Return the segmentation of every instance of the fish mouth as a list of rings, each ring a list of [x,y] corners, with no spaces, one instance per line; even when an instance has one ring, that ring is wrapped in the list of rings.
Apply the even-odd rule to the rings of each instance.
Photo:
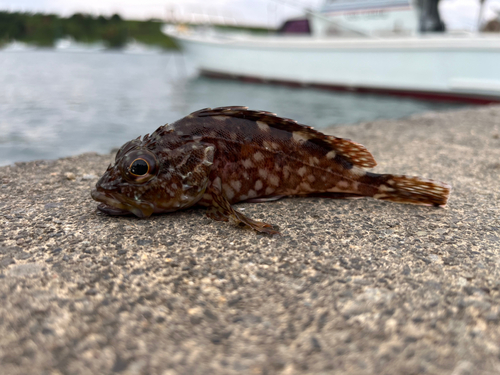
[[[121,196],[117,197],[114,193],[100,191],[95,188],[91,192],[92,198],[100,203],[97,207],[99,211],[114,216],[125,215],[129,215],[133,214],[141,218],[149,217],[154,212],[154,208],[152,204],[146,202],[133,200],[127,197]]]
[[[106,204],[104,203],[100,203],[97,207],[98,210],[106,214],[113,216],[118,216],[133,215],[133,213],[124,209],[117,208]]]

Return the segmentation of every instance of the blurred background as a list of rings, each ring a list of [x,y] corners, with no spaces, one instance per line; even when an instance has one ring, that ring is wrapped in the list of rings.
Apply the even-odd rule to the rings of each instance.
[[[367,13],[366,2],[358,2],[357,9],[335,8],[345,2],[310,0],[213,0],[209,1],[155,0],[0,0],[0,165],[39,159],[51,159],[92,151],[104,153],[137,136],[152,132],[160,125],[174,121],[200,108],[242,104],[253,109],[267,110],[319,129],[332,125],[348,124],[387,118],[398,118],[433,110],[445,110],[495,101],[491,93],[498,88],[483,77],[460,81],[462,100],[439,100],[435,96],[415,98],[404,90],[394,93],[357,90],[348,85],[328,85],[341,91],[326,90],[322,83],[316,84],[269,76],[259,80],[259,74],[246,74],[214,69],[208,71],[200,65],[200,60],[209,59],[196,51],[183,50],[182,34],[194,40],[220,45],[221,35],[238,34],[237,40],[256,38],[264,45],[267,41],[291,33],[293,43],[302,43],[314,37],[312,24],[304,28],[304,20],[311,20],[310,15],[323,20],[333,14],[357,19],[358,23],[368,25],[375,18],[382,20],[385,16],[385,8],[399,12],[406,9],[406,2],[378,1]],[[434,2],[440,14],[432,19],[433,2],[423,1],[422,9],[428,7],[430,18],[424,18],[421,11],[415,13],[417,17],[415,31],[405,36],[399,23],[391,32],[397,32],[400,38],[411,38],[422,32],[454,33],[461,30],[469,39],[481,31],[494,34],[500,31],[500,0],[444,0]],[[382,36],[341,21],[334,23],[338,29],[379,41]],[[230,51],[218,51],[215,60],[231,61]],[[478,100],[478,84],[491,90]],[[497,51],[500,46],[494,38],[487,41]],[[365,22],[357,12],[361,10],[371,18]],[[466,88],[472,85],[475,91],[469,99]],[[259,51],[246,49],[249,55],[258,56]],[[326,39],[345,35],[324,35]]]

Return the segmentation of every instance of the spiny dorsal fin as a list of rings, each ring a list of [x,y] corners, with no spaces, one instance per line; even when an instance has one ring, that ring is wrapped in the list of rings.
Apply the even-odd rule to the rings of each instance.
[[[298,124],[297,121],[291,119],[279,117],[274,113],[266,111],[249,110],[248,107],[240,106],[230,106],[226,107],[220,107],[212,109],[206,108],[195,112],[190,115],[200,117],[223,116],[227,116],[245,119],[253,121],[261,121],[266,123],[271,127],[282,130],[293,131],[304,131],[307,129],[313,130],[313,133],[323,134],[314,130],[309,126]]]
[[[202,109],[191,114],[191,116],[203,117],[218,116],[228,116],[255,121],[261,121],[274,128],[292,132],[297,132],[309,141],[323,147],[334,150],[337,154],[342,156],[356,166],[370,168],[376,166],[376,162],[370,152],[362,145],[350,140],[326,135],[313,129],[312,127],[300,124],[294,120],[280,117],[273,113],[265,111],[248,110],[248,107],[242,106],[230,106],[226,107],[220,107],[212,109],[208,108]]]

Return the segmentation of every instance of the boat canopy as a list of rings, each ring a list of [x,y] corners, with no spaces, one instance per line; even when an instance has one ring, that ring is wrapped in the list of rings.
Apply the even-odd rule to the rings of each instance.
[[[313,34],[319,36],[353,36],[357,35],[372,36],[386,36],[390,34],[410,34],[432,32],[445,32],[445,26],[440,17],[438,6],[439,0],[326,0],[316,14],[312,13],[309,18],[312,25]]]

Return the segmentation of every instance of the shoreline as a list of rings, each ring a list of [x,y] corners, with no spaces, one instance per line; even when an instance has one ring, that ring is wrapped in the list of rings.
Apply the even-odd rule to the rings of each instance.
[[[326,129],[326,133],[348,138],[365,145],[379,164],[373,171],[421,176],[450,183],[454,187],[446,209],[396,204],[368,199],[346,200],[295,198],[260,204],[237,204],[250,217],[279,225],[282,237],[270,237],[206,218],[200,207],[142,220],[130,217],[109,217],[96,212],[97,203],[90,198],[90,190],[114,156],[91,153],[50,161],[23,162],[1,167],[0,212],[0,366],[6,374],[57,372],[62,373],[213,374],[292,374],[317,373],[368,374],[414,373],[441,374],[486,374],[500,371],[500,105],[415,115],[405,119],[377,121]]]

